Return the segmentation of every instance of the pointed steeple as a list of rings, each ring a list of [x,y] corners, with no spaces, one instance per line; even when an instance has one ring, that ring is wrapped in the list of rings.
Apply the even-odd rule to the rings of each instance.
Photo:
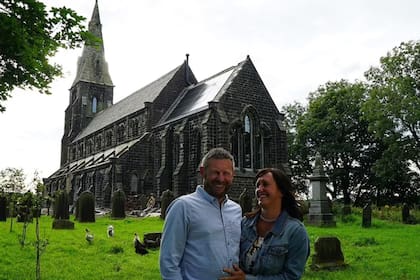
[[[104,47],[102,33],[102,27],[99,14],[98,1],[96,0],[95,5],[90,22],[89,21],[88,29],[91,33],[98,37],[101,41],[98,46],[90,46],[85,44],[82,55],[78,60],[78,63],[76,77],[72,85],[72,87],[81,81],[93,83],[110,86],[113,86],[111,78],[108,70],[108,66],[105,58],[104,51]]]

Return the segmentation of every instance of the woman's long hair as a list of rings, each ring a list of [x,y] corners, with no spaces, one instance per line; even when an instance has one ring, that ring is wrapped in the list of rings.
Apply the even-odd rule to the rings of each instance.
[[[276,184],[279,189],[283,195],[282,202],[282,211],[285,210],[287,211],[289,215],[303,222],[303,215],[299,207],[299,205],[293,193],[293,187],[290,179],[282,170],[274,168],[266,168],[261,170],[256,174],[255,181],[256,181],[261,177],[268,173],[271,173]],[[259,206],[255,210],[251,212],[246,214],[245,216],[250,217],[254,217],[260,210]]]

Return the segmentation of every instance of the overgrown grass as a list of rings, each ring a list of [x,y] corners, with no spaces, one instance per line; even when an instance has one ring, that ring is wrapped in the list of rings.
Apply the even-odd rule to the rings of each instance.
[[[142,256],[135,254],[132,242],[135,231],[141,236],[147,232],[156,232],[162,230],[163,222],[158,218],[127,218],[123,220],[111,220],[106,217],[99,217],[95,223],[81,223],[75,222],[75,230],[52,230],[52,221],[50,217],[42,216],[41,221],[41,238],[48,238],[49,244],[41,258],[41,275],[43,280],[54,280],[87,279],[92,280],[107,279],[161,279],[158,264],[159,250],[150,250],[148,255]],[[337,217],[337,228],[322,228],[307,226],[311,241],[311,254],[315,253],[312,245],[319,236],[336,236],[340,239],[345,261],[348,265],[347,269],[334,271],[311,271],[309,267],[311,262],[309,258],[303,279],[420,279],[420,267],[418,263],[420,256],[420,225],[406,225],[377,219],[373,219],[371,228],[362,228],[360,216],[354,215],[344,223]],[[9,221],[0,223],[0,244],[2,251],[0,258],[0,280],[16,280],[35,279],[35,249],[32,244],[35,240],[35,224],[30,224],[28,228],[28,234],[25,247],[21,249],[18,238],[21,233],[22,223],[15,223],[13,232],[9,232]],[[89,228],[95,234],[95,240],[91,246],[85,241],[85,228]],[[106,229],[109,224],[115,225],[115,237],[109,239],[106,234]]]

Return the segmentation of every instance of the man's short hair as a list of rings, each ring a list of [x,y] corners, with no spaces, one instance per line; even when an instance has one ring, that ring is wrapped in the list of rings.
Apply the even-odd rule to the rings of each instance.
[[[225,159],[231,160],[232,162],[233,168],[235,165],[234,159],[233,157],[230,152],[229,152],[223,148],[219,147],[218,148],[214,148],[208,151],[208,152],[203,158],[200,165],[201,166],[205,169],[208,167],[209,160],[214,159],[222,160]]]

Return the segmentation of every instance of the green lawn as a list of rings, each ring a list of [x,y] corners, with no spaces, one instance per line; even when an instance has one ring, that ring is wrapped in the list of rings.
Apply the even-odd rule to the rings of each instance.
[[[52,280],[87,279],[92,280],[107,279],[160,279],[158,264],[159,250],[151,250],[148,255],[142,256],[135,254],[132,242],[135,231],[141,236],[147,232],[162,231],[163,222],[158,218],[147,218],[143,219],[129,218],[122,220],[111,220],[106,217],[99,217],[95,223],[81,223],[75,222],[75,230],[52,230],[52,221],[50,217],[42,216],[41,221],[41,237],[48,240],[49,244],[41,257],[41,275],[43,280]],[[352,223],[345,223],[337,222],[337,228],[325,228],[307,227],[312,243],[311,249],[313,254],[313,244],[317,237],[334,235],[340,239],[345,259],[348,266],[345,270],[315,272],[310,270],[311,257],[309,259],[303,279],[420,279],[420,225],[406,225],[374,219],[372,228],[362,228],[360,218],[354,216]],[[0,222],[0,244],[1,248],[0,263],[0,280],[14,280],[35,279],[35,249],[33,245],[35,238],[35,223],[29,224],[26,244],[22,249],[19,243],[19,236],[22,232],[22,223],[14,223],[13,232],[9,232],[10,220],[6,222]],[[85,239],[85,228],[89,228],[94,233],[95,237],[93,244],[89,245]],[[106,229],[109,224],[115,225],[115,238],[107,238]]]

